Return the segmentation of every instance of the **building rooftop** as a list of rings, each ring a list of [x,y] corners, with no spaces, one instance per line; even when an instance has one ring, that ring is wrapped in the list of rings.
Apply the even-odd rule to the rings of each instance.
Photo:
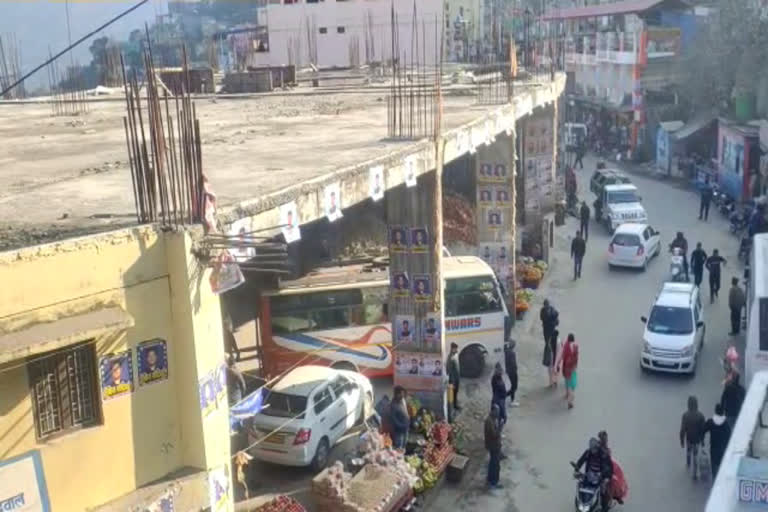
[[[678,9],[688,9],[692,7],[683,0],[621,0],[619,1],[579,7],[565,8],[551,10],[544,15],[544,20],[554,20],[587,18],[628,14],[643,12],[655,8]]]
[[[288,189],[347,168],[413,148],[426,141],[387,141],[386,86],[363,86],[356,87],[300,88],[286,92],[218,97],[202,97],[195,99],[201,130],[203,167],[216,194],[218,211]],[[86,113],[79,116],[53,117],[49,104],[0,102],[0,134],[4,150],[0,158],[0,166],[3,170],[3,185],[0,189],[0,251],[136,224],[136,218],[123,122],[126,107],[119,96],[91,102]],[[477,105],[472,85],[444,87],[444,131],[450,130],[486,116],[498,107]],[[533,84],[516,85],[516,95],[538,88]],[[278,206],[284,197],[270,207]]]

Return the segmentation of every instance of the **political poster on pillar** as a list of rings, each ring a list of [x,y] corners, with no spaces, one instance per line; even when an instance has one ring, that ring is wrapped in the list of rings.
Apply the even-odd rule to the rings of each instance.
[[[163,381],[168,379],[168,364],[167,345],[165,340],[159,339],[154,339],[139,344],[137,349],[138,369],[138,382],[140,387],[151,384]]]
[[[440,312],[432,312],[427,314],[423,321],[422,332],[423,346],[422,350],[431,353],[441,353],[441,331],[442,325]]]
[[[203,376],[198,382],[200,403],[201,410],[204,417],[208,416],[212,412],[217,408],[216,385],[215,376],[212,372]]]
[[[384,180],[384,166],[376,166],[369,169],[369,197],[374,201],[380,201],[384,196],[385,187]]]
[[[211,512],[215,512],[226,511],[231,500],[230,495],[230,483],[228,463],[220,467],[210,470],[208,474],[208,487]]]
[[[249,234],[250,230],[250,218],[243,218],[232,223],[229,230],[229,236],[233,238],[235,247],[229,250],[237,263],[246,262],[255,256],[255,248],[248,245],[252,243],[252,239]]]
[[[418,160],[415,155],[411,155],[404,160],[404,180],[407,188],[413,187],[417,185],[417,172]]]
[[[291,202],[280,206],[279,213],[280,223],[282,227],[281,231],[284,237],[286,243],[290,244],[296,241],[300,240],[301,236],[299,215],[297,210],[297,206],[295,202]]]
[[[339,182],[328,185],[324,189],[324,211],[325,215],[330,222],[334,222],[342,218],[341,197],[341,191]]]
[[[396,385],[400,385],[410,390],[427,391],[441,391],[444,377],[444,367],[440,353],[426,353],[412,351],[414,352],[396,352],[395,359],[394,380]]]

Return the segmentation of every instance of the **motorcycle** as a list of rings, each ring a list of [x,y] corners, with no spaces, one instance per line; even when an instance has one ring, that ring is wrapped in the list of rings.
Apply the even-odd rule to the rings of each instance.
[[[670,266],[670,276],[672,282],[685,282],[684,264],[684,260],[681,249],[679,247],[675,247],[671,249]]]
[[[747,228],[751,215],[751,211],[746,208],[739,212],[735,212],[730,215],[729,220],[729,229],[731,233],[735,234],[739,234]]]
[[[722,215],[726,217],[730,217],[735,210],[735,202],[730,197],[725,194],[721,193],[721,200],[718,209]]]
[[[593,472],[584,473],[578,470],[575,463],[571,461],[570,465],[574,468],[573,478],[577,480],[577,485],[576,494],[574,502],[576,512],[598,512],[602,510],[602,501],[601,482],[600,475]],[[614,504],[613,499],[607,509],[612,508]]]
[[[748,262],[751,251],[752,245],[752,239],[748,233],[743,234],[741,239],[740,244],[738,255],[738,259],[746,264]]]

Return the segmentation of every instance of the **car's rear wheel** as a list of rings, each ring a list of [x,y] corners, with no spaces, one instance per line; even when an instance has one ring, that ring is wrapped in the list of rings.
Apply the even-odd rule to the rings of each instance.
[[[330,449],[329,443],[327,438],[323,437],[318,444],[315,455],[311,463],[311,468],[314,472],[318,472],[323,470],[327,466]]]
[[[479,345],[474,345],[466,348],[459,354],[459,361],[461,376],[469,378],[476,378],[481,376],[486,364],[486,358],[485,351]]]

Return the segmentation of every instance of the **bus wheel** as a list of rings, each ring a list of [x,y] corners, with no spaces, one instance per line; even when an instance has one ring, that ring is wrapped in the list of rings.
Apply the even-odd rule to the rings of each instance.
[[[341,361],[343,362],[338,362],[333,364],[331,367],[334,369],[341,370],[345,370],[349,371],[356,372],[358,371],[357,367],[353,364],[347,361]]]
[[[473,345],[464,349],[459,356],[459,361],[461,376],[469,378],[476,378],[481,376],[486,364],[486,354],[482,347],[478,345]]]

